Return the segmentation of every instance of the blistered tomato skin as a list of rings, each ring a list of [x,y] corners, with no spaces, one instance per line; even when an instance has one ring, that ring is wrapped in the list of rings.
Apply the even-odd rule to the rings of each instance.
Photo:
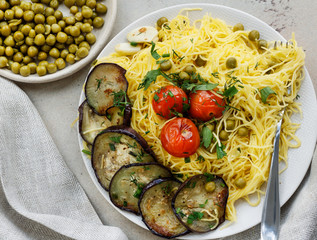
[[[189,113],[191,117],[205,122],[211,120],[213,117],[218,118],[222,116],[225,108],[225,100],[211,91],[207,90],[197,90],[196,92],[192,92],[189,96],[190,100],[190,106]]]
[[[170,154],[176,157],[188,157],[196,152],[200,144],[200,138],[198,130],[194,123],[190,119],[184,118],[175,118],[164,125],[161,134],[161,142],[164,149]]]
[[[189,104],[188,103],[188,98],[185,92],[180,88],[176,86],[170,85],[169,86],[163,87],[156,91],[156,92],[153,97],[152,104],[154,111],[160,116],[166,119],[169,119],[175,116],[175,112],[179,113],[183,113],[184,111],[184,106]]]

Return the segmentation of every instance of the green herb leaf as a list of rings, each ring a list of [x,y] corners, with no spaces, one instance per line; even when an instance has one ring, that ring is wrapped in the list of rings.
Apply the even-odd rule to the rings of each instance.
[[[180,208],[176,208],[176,213],[182,217],[182,218],[186,216],[182,211]]]
[[[204,208],[208,201],[208,200],[207,198],[203,204],[199,204],[200,209],[201,208]]]
[[[151,54],[153,58],[157,60],[161,57],[157,52],[157,50],[154,50],[155,46],[155,43],[153,42],[151,42],[152,45],[151,50]]]
[[[198,212],[194,211],[189,215],[188,216],[187,223],[190,224],[192,224],[194,220],[198,220],[202,219],[202,218],[204,214],[202,212]]]
[[[133,46],[137,46],[139,44],[135,42],[130,42],[130,45]]]
[[[229,98],[232,97],[237,93],[238,93],[238,89],[234,86],[232,86],[230,87],[223,92],[223,94],[224,96]]]
[[[199,155],[197,159],[195,160],[198,161],[200,163],[204,162],[205,160],[203,156]]]
[[[184,158],[185,163],[190,163],[191,159],[190,161],[190,157],[185,157],[185,160]]]
[[[134,194],[133,196],[136,198],[140,198],[140,196],[144,187],[144,184],[142,183],[138,183],[137,185],[137,189]]]
[[[168,53],[166,53],[161,56],[164,58],[170,57],[170,54]]]
[[[265,103],[267,102],[267,97],[268,99],[269,95],[274,94],[276,95],[275,91],[274,91],[268,86],[260,90],[261,98],[262,102]]]
[[[84,149],[82,149],[82,152],[87,155],[91,155],[91,151]]]
[[[151,83],[155,83],[156,82],[156,78],[160,75],[162,75],[160,69],[155,69],[157,70],[152,70],[147,72],[147,73],[142,81],[142,83],[140,83],[137,90],[144,88],[144,90],[147,90],[149,87]]]
[[[212,131],[206,126],[204,126],[202,130],[202,143],[205,148],[207,148],[210,146],[212,139],[212,135],[213,137]]]
[[[120,143],[120,140],[122,136],[117,136],[113,137],[109,137],[109,138],[112,142],[119,143]]]
[[[147,134],[151,132],[149,130],[144,133]]]
[[[225,151],[224,152],[224,147],[225,147],[222,143],[220,147],[218,144],[218,142],[216,145],[217,159],[220,159],[227,155]]]
[[[215,178],[216,177],[212,174],[208,173],[204,173],[204,177],[205,175],[207,177],[206,181],[209,182],[214,180]]]
[[[112,151],[115,151],[116,149],[114,144],[113,143],[109,143],[109,146]]]
[[[128,203],[127,205],[127,201],[124,201],[123,204],[124,207],[127,207]]]

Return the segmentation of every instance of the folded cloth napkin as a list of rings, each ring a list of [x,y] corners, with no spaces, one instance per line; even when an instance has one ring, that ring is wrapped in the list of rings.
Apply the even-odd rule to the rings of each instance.
[[[97,215],[80,185],[66,165],[51,138],[37,111],[25,93],[14,84],[0,77],[0,239],[12,239],[16,240],[23,239],[88,239],[127,240],[125,234],[118,228],[103,225]]]

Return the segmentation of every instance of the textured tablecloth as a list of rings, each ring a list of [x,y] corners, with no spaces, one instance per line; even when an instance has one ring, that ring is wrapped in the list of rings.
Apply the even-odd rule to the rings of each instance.
[[[0,78],[0,239],[93,239],[122,240],[127,239],[126,235],[118,228],[103,225],[78,182],[66,165],[35,108],[24,92],[11,82]],[[281,239],[290,240],[308,240],[317,239],[317,157],[316,152],[311,167],[300,187],[293,196],[282,209],[281,230]],[[259,225],[249,230],[225,239],[260,239]]]

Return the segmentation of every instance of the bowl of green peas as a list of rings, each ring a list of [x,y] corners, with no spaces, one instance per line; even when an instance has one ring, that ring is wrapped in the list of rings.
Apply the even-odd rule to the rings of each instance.
[[[115,20],[117,8],[117,0],[34,0],[30,1],[24,0],[0,0],[0,75],[9,79],[20,82],[37,83],[49,82],[61,79],[71,75],[93,61],[106,44],[106,41],[109,37]]]

